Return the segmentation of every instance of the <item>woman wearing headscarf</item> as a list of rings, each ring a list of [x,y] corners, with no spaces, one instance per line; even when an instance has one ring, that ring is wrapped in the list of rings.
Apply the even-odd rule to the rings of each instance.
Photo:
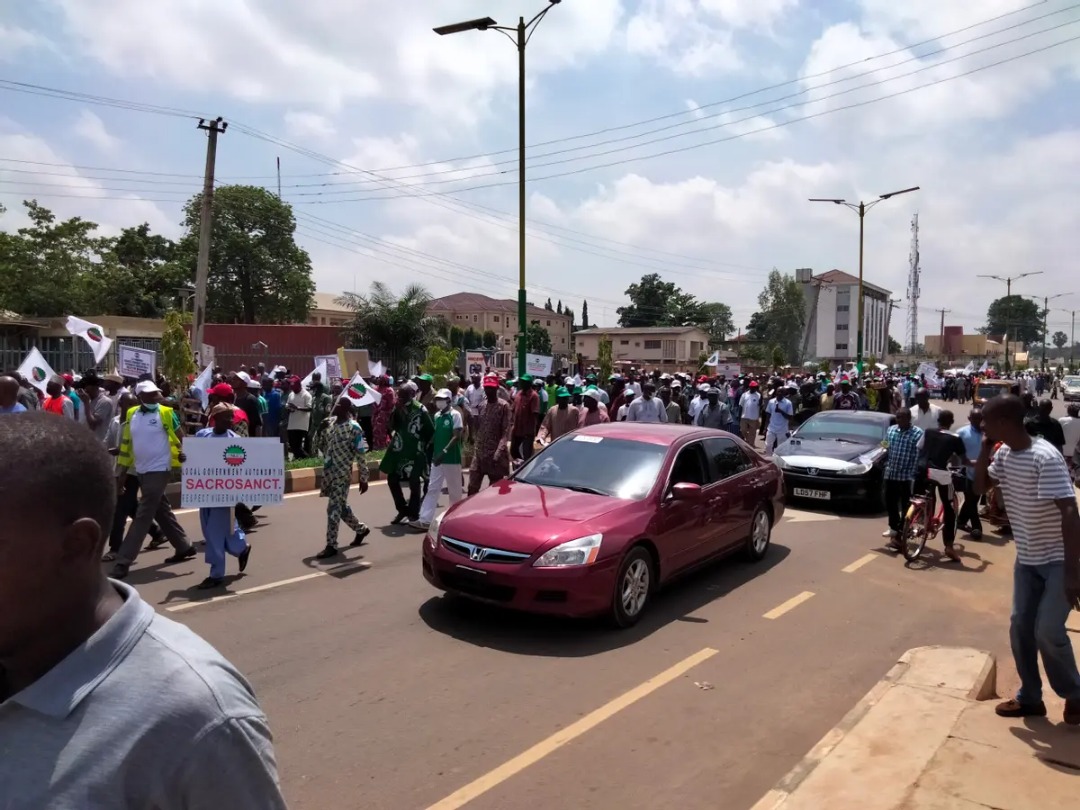
[[[379,377],[376,382],[376,388],[381,396],[380,402],[375,405],[372,417],[373,423],[373,449],[378,450],[385,449],[389,444],[390,425],[396,402],[395,392],[389,383],[389,379],[385,375]]]

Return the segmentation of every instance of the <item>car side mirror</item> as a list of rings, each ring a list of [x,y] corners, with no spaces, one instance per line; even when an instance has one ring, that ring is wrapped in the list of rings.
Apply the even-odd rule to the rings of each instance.
[[[702,499],[703,491],[701,486],[697,484],[686,482],[681,482],[673,485],[671,489],[671,495],[673,500],[680,501],[695,501]]]

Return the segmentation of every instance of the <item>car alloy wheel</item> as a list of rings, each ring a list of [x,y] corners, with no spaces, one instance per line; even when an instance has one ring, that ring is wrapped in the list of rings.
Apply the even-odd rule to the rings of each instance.
[[[612,618],[618,627],[629,627],[636,623],[643,614],[653,588],[653,563],[649,553],[644,547],[638,546],[631,549],[621,564],[616,582],[612,608]]]
[[[750,560],[755,561],[761,560],[767,553],[771,538],[771,522],[767,510],[763,507],[759,507],[752,518],[750,535],[747,542],[746,553]]]

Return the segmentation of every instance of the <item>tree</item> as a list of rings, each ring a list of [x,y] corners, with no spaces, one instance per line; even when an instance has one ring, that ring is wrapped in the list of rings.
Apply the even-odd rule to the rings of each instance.
[[[584,300],[582,308],[582,318],[581,325],[584,330],[590,328],[589,320],[588,305],[587,300]]]
[[[1056,331],[1052,337],[1052,342],[1055,347],[1060,350],[1068,343],[1068,335],[1061,331]]]
[[[254,186],[224,185],[215,190],[213,201],[213,221],[208,282],[207,319],[212,323],[302,323],[306,321],[315,288],[309,255],[294,240],[296,224],[291,206],[266,189]],[[193,278],[197,258],[201,200],[201,193],[186,204],[184,224],[188,231],[179,244],[179,254]]]
[[[193,351],[184,325],[189,318],[174,310],[165,314],[165,324],[161,339],[162,373],[170,385],[174,393],[178,395],[187,389],[189,377],[196,372]]]
[[[435,344],[428,347],[425,353],[422,367],[425,372],[431,374],[438,381],[444,380],[447,375],[456,367],[459,350],[453,347],[447,348]]]
[[[546,302],[543,308],[549,311],[554,311],[554,310],[551,299],[549,297]]]
[[[801,348],[806,316],[805,298],[801,286],[792,275],[782,274],[774,268],[769,274],[766,285],[758,297],[759,311],[753,315],[747,331],[751,340],[760,340],[771,346],[779,347],[787,361],[796,366],[801,360]]]
[[[559,299],[556,308],[556,313],[561,315],[562,313],[563,315],[563,306],[561,300],[562,299]]]
[[[785,363],[785,356],[782,348],[777,345],[773,345],[770,353],[770,357],[774,370],[778,370],[784,367]]]
[[[1007,334],[1009,342],[1019,341],[1027,345],[1043,343],[1042,327],[1044,314],[1042,309],[1035,302],[1021,296],[1014,295],[996,299],[989,305],[984,334],[1003,335]]]
[[[430,316],[426,312],[432,299],[430,294],[423,286],[414,284],[405,288],[399,297],[381,282],[374,282],[369,293],[365,296],[347,292],[336,300],[339,304],[352,310],[354,316],[342,331],[349,348],[367,348],[372,358],[379,359],[391,368],[401,370],[410,363],[423,360],[428,346],[436,342],[439,326],[444,320]]]
[[[674,283],[662,281],[658,273],[644,275],[639,282],[632,284],[625,290],[625,294],[630,300],[630,306],[617,308],[620,327],[651,327],[660,324],[668,312],[669,299],[679,291]]]
[[[569,318],[570,326],[571,330],[573,330],[575,325],[575,315],[574,311],[567,307],[563,309],[563,314]]]
[[[152,234],[147,222],[137,226],[123,229],[118,237],[106,241],[106,247],[97,271],[91,276],[84,292],[87,312],[102,312],[117,315],[152,318],[160,317],[173,306],[182,288],[193,283],[194,277],[183,263],[176,260],[178,246],[169,239],[159,234]]]
[[[709,348],[717,348],[726,341],[727,337],[736,331],[734,324],[732,311],[729,306],[723,303],[715,302],[701,305],[700,319],[698,323],[709,335]]]
[[[499,338],[498,336],[494,331],[488,330],[483,332],[481,342],[473,348],[477,348],[481,347],[488,348],[498,348]]]
[[[612,343],[610,337],[606,334],[601,336],[598,345],[598,359],[599,375],[601,380],[605,381],[609,379],[611,375],[613,366],[612,359]]]
[[[531,324],[528,328],[526,335],[527,352],[548,356],[552,355],[552,347],[549,333],[544,328],[537,324]]]
[[[891,355],[895,355],[903,353],[903,349],[900,343],[891,336],[888,336],[888,353]]]

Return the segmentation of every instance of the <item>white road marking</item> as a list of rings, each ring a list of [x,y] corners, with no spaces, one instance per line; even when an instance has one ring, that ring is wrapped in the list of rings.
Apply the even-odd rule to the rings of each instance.
[[[205,600],[189,601],[166,607],[166,611],[177,612],[232,599],[242,596],[262,592],[321,577],[330,576],[340,571],[348,569],[370,568],[372,564],[368,562],[362,562],[355,564],[349,564],[331,569],[315,572],[275,582],[269,583],[219,595]]]
[[[813,592],[805,591],[786,601],[780,605],[764,614],[762,618],[769,619],[775,619],[780,617],[810,599],[815,595]]]
[[[853,573],[876,559],[881,555],[874,553],[868,553],[842,569],[842,572],[849,573]]]
[[[784,518],[785,522],[820,522],[841,520],[840,516],[832,514],[806,511],[788,508],[785,512]]]
[[[304,497],[321,494],[319,489],[315,489],[309,491],[287,494],[282,497],[287,500],[294,498]],[[198,512],[198,508],[188,508],[184,509],[173,510],[175,515],[180,515]],[[379,481],[373,481],[369,483],[369,487],[372,487],[387,484],[384,479]]]
[[[718,649],[704,648],[661,673],[645,681],[487,773],[440,801],[430,806],[427,810],[457,810],[595,727],[606,720],[644,698],[661,687],[684,675],[687,671],[717,654]]]

